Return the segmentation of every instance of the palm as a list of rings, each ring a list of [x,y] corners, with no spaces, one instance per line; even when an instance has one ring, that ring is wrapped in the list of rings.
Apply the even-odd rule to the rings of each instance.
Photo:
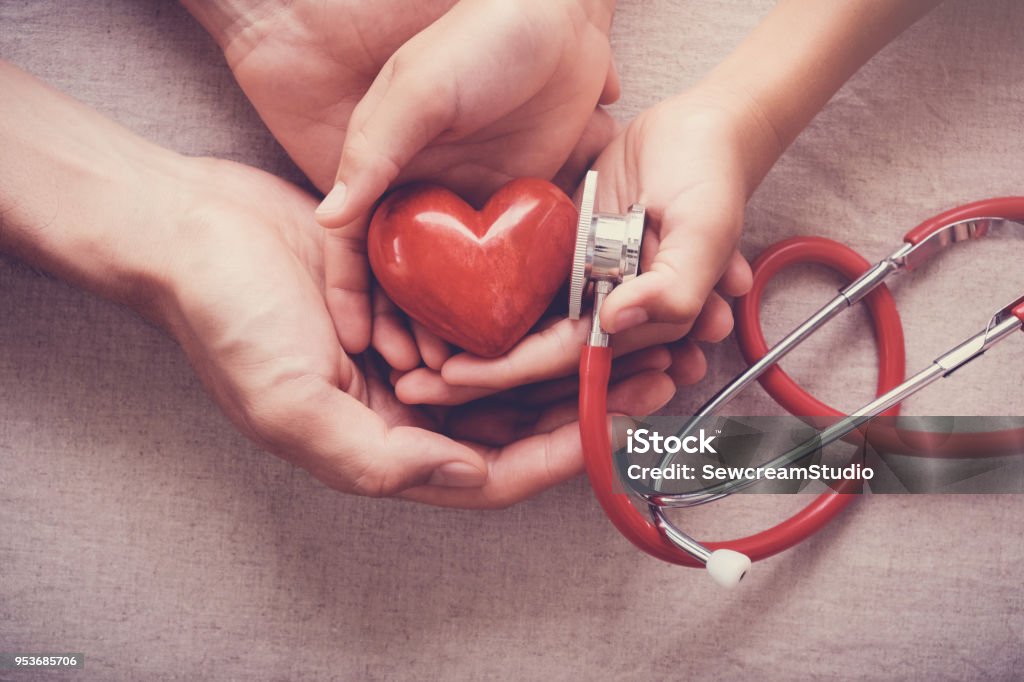
[[[281,13],[265,18],[256,26],[259,36],[251,41],[236,39],[225,48],[226,57],[239,83],[271,131],[311,180],[322,190],[330,186],[335,173],[347,124],[352,111],[387,59],[399,46],[446,11],[456,0],[427,0],[415,3],[390,0],[369,3],[358,0],[332,0],[328,2],[296,2],[288,11],[298,17],[298,22],[284,21]]]
[[[228,185],[218,188],[219,201],[209,203],[190,217],[194,230],[204,241],[202,262],[189,264],[191,291],[198,293],[196,301],[182,300],[183,316],[190,324],[176,326],[175,332],[199,373],[227,414],[246,434],[285,455],[289,444],[278,434],[269,434],[253,416],[253,400],[259,401],[255,414],[285,410],[339,387],[356,400],[381,410],[388,426],[425,423],[424,417],[409,409],[397,409],[384,386],[341,350],[323,298],[323,230],[311,219],[312,199],[292,186],[265,173],[223,161],[216,175]]]

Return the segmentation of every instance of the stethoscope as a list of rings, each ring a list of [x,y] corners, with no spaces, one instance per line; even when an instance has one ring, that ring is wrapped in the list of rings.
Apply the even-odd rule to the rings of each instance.
[[[1024,295],[998,311],[981,331],[950,349],[906,381],[902,325],[892,295],[882,282],[897,272],[915,270],[937,253],[955,243],[987,236],[1024,222],[1024,197],[1005,197],[974,202],[939,214],[909,231],[898,249],[874,265],[846,246],[821,237],[790,238],[771,247],[753,262],[753,289],[736,303],[736,337],[749,367],[717,393],[689,420],[683,432],[720,410],[755,379],[791,414],[807,417],[831,417],[833,423],[814,437],[762,466],[786,467],[857,429],[878,415],[895,416],[902,401],[939,379],[948,376],[1024,326]],[[633,204],[625,214],[599,213],[596,206],[597,171],[589,171],[582,190],[570,290],[569,316],[579,320],[585,293],[593,288],[592,326],[580,362],[579,424],[587,474],[601,506],[619,531],[642,550],[664,561],[691,567],[706,567],[713,580],[726,587],[737,585],[753,562],[790,548],[820,530],[854,500],[852,485],[823,493],[794,516],[762,532],[733,541],[701,543],[682,531],[667,516],[664,509],[693,506],[722,498],[749,484],[731,480],[697,492],[665,494],[658,491],[637,495],[640,507],[617,484],[607,423],[606,398],[612,358],[609,335],[598,322],[602,303],[615,286],[637,277],[645,217],[644,206]],[[877,398],[848,416],[815,399],[775,364],[826,322],[863,299],[874,323],[880,361]],[[770,349],[760,327],[759,304],[768,281],[785,267],[806,262],[825,264],[853,282]],[[1019,452],[1023,437],[1018,429],[997,432],[953,434],[933,456],[970,451],[980,456]],[[883,429],[881,439],[900,440],[895,428]]]

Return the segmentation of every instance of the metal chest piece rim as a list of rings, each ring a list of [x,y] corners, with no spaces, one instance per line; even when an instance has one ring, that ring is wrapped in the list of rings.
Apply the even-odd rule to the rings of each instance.
[[[583,300],[588,284],[592,282],[608,282],[614,286],[635,278],[638,274],[645,216],[645,210],[642,204],[632,204],[626,214],[599,213],[596,200],[598,172],[591,170],[586,173],[578,211],[577,230],[570,284],[569,317],[575,321],[581,318]]]

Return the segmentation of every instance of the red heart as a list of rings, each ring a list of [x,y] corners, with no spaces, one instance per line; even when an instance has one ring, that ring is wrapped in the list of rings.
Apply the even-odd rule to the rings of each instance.
[[[408,185],[387,196],[376,210],[368,232],[368,260],[379,283],[394,303],[433,333],[474,354],[491,357],[503,354],[528,332],[544,312],[567,277],[571,266],[577,211],[568,197],[552,184],[535,178],[516,179],[498,190],[479,212],[446,188],[428,185]]]

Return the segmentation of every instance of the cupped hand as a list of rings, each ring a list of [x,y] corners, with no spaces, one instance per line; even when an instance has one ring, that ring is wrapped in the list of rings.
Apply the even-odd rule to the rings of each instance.
[[[167,190],[174,198],[172,235],[163,253],[171,293],[154,317],[176,337],[217,403],[243,433],[273,452],[305,468],[333,488],[362,495],[399,495],[433,503],[474,507],[507,505],[578,473],[583,466],[572,401],[554,393],[526,408],[523,403],[471,405],[453,412],[413,409],[398,401],[375,354],[352,358],[340,347],[323,295],[323,231],[312,218],[313,199],[292,185],[260,171],[224,161],[192,160],[187,185]],[[634,413],[656,409],[669,399],[674,389],[662,370],[653,367],[636,373],[614,385],[610,398],[613,410]],[[459,441],[436,432],[439,427],[460,436]]]
[[[480,203],[509,179],[526,176],[553,177],[566,162],[592,117],[607,83],[606,101],[617,98],[618,86],[612,71],[608,36],[613,4],[607,0],[527,0],[511,3],[504,0],[460,0],[446,14],[408,40],[390,56],[354,110],[348,124],[334,186],[318,210],[318,220],[327,227],[340,227],[362,216],[393,182],[425,178],[445,184],[472,203]]]
[[[236,78],[274,135],[318,188],[331,194],[320,208],[319,220],[334,229],[325,240],[327,301],[345,349],[359,353],[370,343],[372,326],[383,325],[383,341],[373,340],[390,363],[406,370],[419,364],[420,352],[404,324],[396,324],[385,301],[371,303],[369,267],[349,258],[350,253],[363,253],[368,214],[374,202],[391,185],[418,178],[440,182],[473,201],[481,201],[511,178],[530,176],[556,179],[569,188],[612,135],[614,124],[596,105],[619,95],[607,38],[613,9],[613,0],[528,0],[512,3],[501,0],[430,0],[426,2],[344,0],[242,3],[229,19],[214,21],[202,3],[185,2],[219,40]]]

